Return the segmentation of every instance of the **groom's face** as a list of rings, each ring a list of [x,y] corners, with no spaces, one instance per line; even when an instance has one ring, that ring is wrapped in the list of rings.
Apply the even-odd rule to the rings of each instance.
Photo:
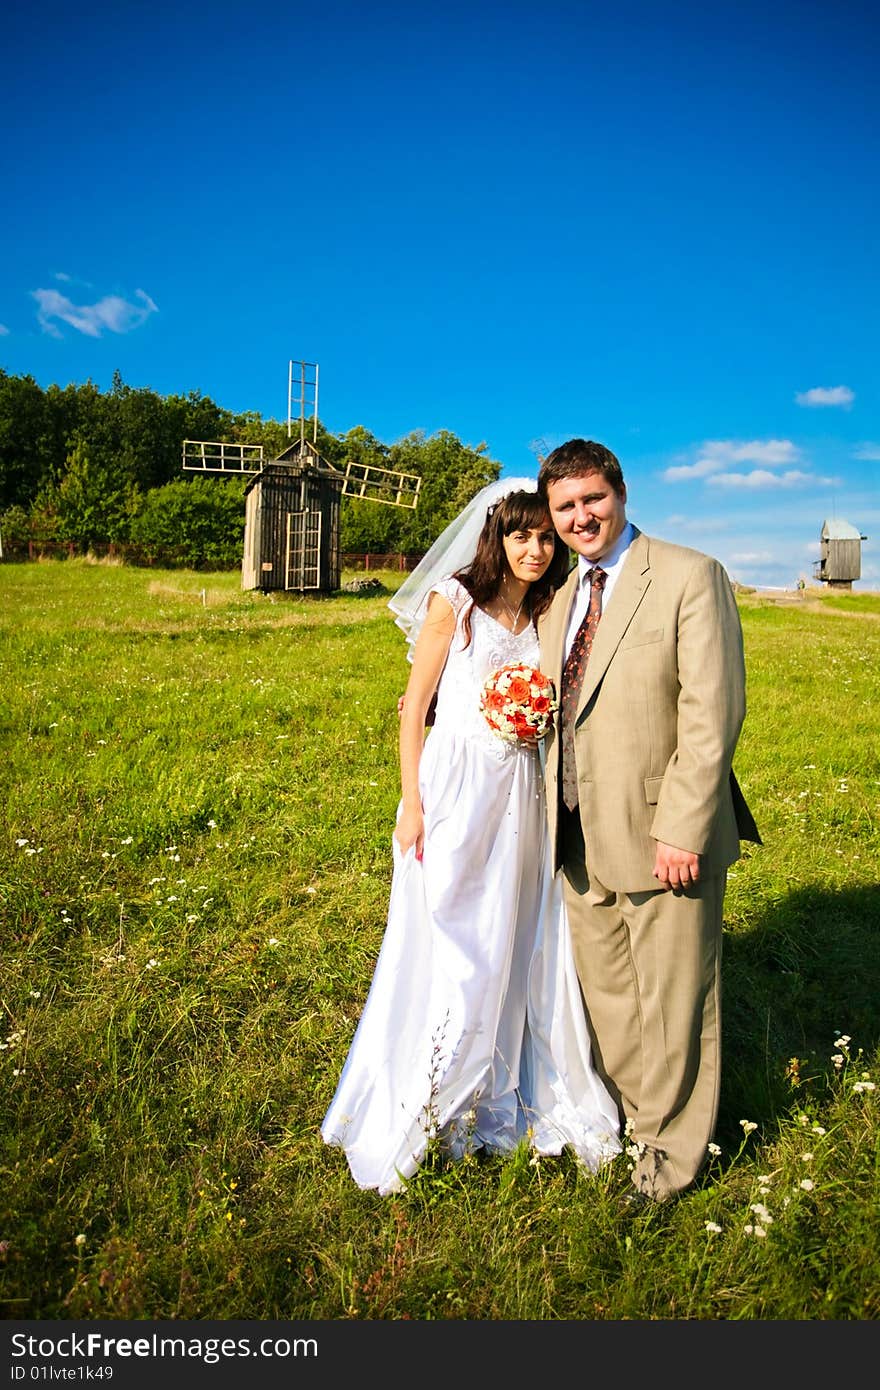
[[[547,497],[552,520],[557,532],[570,548],[590,561],[597,562],[608,552],[626,525],[626,488],[619,495],[598,471],[580,476],[561,479],[547,484]]]

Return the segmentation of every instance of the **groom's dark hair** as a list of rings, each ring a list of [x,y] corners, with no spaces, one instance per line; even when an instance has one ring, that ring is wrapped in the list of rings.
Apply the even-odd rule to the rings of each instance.
[[[546,499],[548,484],[564,479],[581,477],[593,472],[598,472],[619,496],[623,495],[625,485],[621,466],[616,456],[605,445],[575,437],[553,450],[541,463],[538,475],[537,484],[539,494]]]

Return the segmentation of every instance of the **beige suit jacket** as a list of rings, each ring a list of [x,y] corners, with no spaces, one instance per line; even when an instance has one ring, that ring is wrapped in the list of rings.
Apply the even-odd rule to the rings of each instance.
[[[745,674],[741,625],[732,587],[720,562],[700,552],[647,537],[637,529],[594,640],[578,705],[575,743],[580,811],[589,874],[613,891],[638,892],[659,888],[653,871],[657,840],[700,855],[703,875],[721,871],[740,856],[740,838],[760,841],[757,829],[732,772],[732,760],[745,714]],[[576,567],[539,623],[542,667],[560,690],[568,614],[579,577]],[[557,844],[559,729],[548,735],[544,747],[551,844]]]

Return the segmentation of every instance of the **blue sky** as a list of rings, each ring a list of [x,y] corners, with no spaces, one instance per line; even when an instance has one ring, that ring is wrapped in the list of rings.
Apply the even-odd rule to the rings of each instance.
[[[742,583],[788,587],[811,575],[824,519],[843,518],[863,532],[861,589],[880,589],[880,380],[878,376],[878,11],[872,3],[689,4],[606,3],[315,3],[49,4],[6,11],[2,64],[4,215],[0,224],[0,367],[48,384],[122,379],[164,394],[200,391],[227,408],[286,420],[289,360],[319,363],[321,421],[337,434],[362,423],[387,444],[414,429],[449,429],[469,444],[484,442],[509,476],[535,473],[537,451],[579,434],[606,443],[624,464],[631,518],[646,531],[709,551]]]

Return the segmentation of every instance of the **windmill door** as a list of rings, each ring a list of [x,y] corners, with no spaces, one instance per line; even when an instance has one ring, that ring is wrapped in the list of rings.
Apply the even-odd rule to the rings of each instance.
[[[287,524],[285,586],[286,590],[308,590],[321,588],[322,513],[319,507],[287,513]]]

